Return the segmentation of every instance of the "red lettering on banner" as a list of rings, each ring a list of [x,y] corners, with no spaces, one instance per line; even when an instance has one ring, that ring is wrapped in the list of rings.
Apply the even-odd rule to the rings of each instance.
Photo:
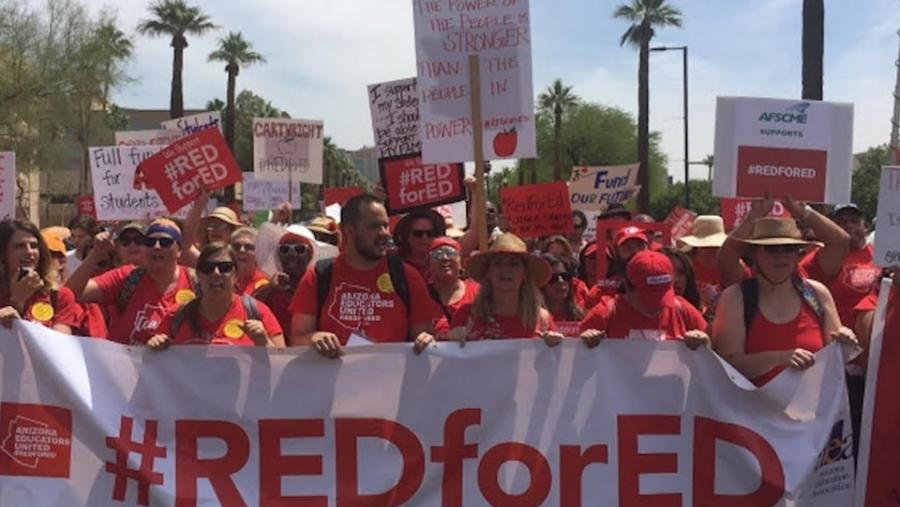
[[[672,453],[639,453],[638,442],[640,435],[680,435],[680,417],[659,415],[619,415],[618,420],[619,499],[619,505],[627,507],[633,506],[638,507],[656,506],[665,507],[680,507],[682,503],[682,495],[678,493],[645,495],[640,494],[640,474],[674,474],[678,472],[677,455]]]
[[[492,447],[485,455],[479,464],[478,471],[478,479],[479,487],[484,498],[490,505],[497,506],[522,507],[537,507],[543,504],[549,493],[552,481],[552,474],[547,460],[537,449],[525,444],[514,442],[509,442]],[[529,486],[520,495],[512,495],[503,490],[498,483],[497,475],[502,465],[510,461],[517,461],[525,465],[529,472],[530,480]]]
[[[176,507],[192,507],[197,505],[197,481],[201,478],[208,479],[221,505],[236,506],[246,505],[231,476],[241,470],[247,462],[250,448],[249,439],[241,426],[230,422],[220,421],[180,420],[175,422],[176,452]],[[226,446],[226,453],[219,458],[201,459],[198,455],[198,443],[199,439],[220,439]]]
[[[736,197],[762,198],[768,192],[777,197],[791,196],[796,199],[823,203],[825,197],[827,162],[828,152],[823,150],[796,149],[746,146],[738,146],[738,155]]]
[[[287,505],[301,507],[328,507],[328,496],[282,496],[281,491],[281,478],[286,476],[319,475],[323,474],[323,460],[321,455],[298,455],[286,456],[281,453],[281,439],[292,438],[324,437],[324,419],[291,419],[275,420],[259,420],[259,460],[260,464],[259,479],[260,505]]]
[[[465,430],[470,426],[481,424],[481,410],[476,408],[469,408],[455,411],[448,416],[444,426],[444,446],[431,448],[431,462],[444,464],[442,480],[442,507],[462,506],[463,473],[463,459],[476,459],[478,455],[478,443],[465,444]]]
[[[608,464],[608,447],[602,443],[590,447],[583,452],[580,446],[574,445],[568,445],[560,446],[560,504],[569,507],[580,507],[582,503],[582,479],[585,468],[592,464]]]
[[[695,505],[726,505],[734,507],[752,507],[762,505],[776,505],[784,495],[785,477],[779,458],[772,447],[763,437],[749,429],[735,424],[724,423],[703,417],[695,417],[694,433],[693,500]],[[748,450],[759,463],[761,471],[761,483],[755,492],[743,495],[720,495],[715,493],[716,443],[719,439]]]
[[[409,500],[418,491],[424,476],[424,452],[422,446],[415,433],[401,424],[393,421],[381,419],[354,419],[340,418],[335,420],[335,439],[337,506],[362,507],[376,505],[383,507],[398,506]],[[361,438],[378,438],[393,444],[400,452],[403,462],[399,479],[395,485],[383,493],[368,495],[359,494],[358,472],[359,468],[357,440]]]

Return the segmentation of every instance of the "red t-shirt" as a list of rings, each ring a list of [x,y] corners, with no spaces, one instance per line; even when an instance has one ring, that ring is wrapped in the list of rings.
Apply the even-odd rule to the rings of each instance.
[[[706,331],[708,325],[701,312],[681,296],[677,297],[679,304],[671,308],[663,308],[658,316],[648,317],[636,311],[627,301],[624,295],[618,295],[605,305],[599,305],[590,311],[581,322],[580,332],[590,329],[605,331],[608,338],[642,339],[647,340],[668,340],[681,339],[686,332],[693,330]]]
[[[296,287],[289,290],[283,290],[275,288],[268,293],[265,297],[257,298],[261,301],[266,304],[275,316],[279,323],[282,329],[286,333],[290,333],[291,327],[292,315],[289,309]]]
[[[251,346],[255,345],[251,338],[245,334],[241,327],[247,319],[247,314],[239,295],[234,295],[230,309],[222,318],[215,322],[206,320],[198,311],[197,316],[197,324],[201,333],[199,337],[195,334],[191,324],[185,317],[174,334],[173,344],[209,344]],[[259,317],[269,337],[283,334],[282,328],[270,309],[263,302],[257,302]],[[166,314],[156,333],[164,333],[171,338],[173,334],[172,324],[176,312]]]
[[[410,298],[409,312],[395,290],[388,270],[387,259],[382,259],[374,269],[363,271],[357,270],[348,265],[343,254],[335,259],[331,276],[331,286],[318,319],[317,330],[334,333],[344,345],[353,332],[374,342],[401,342],[407,340],[411,328],[421,326],[431,326],[440,316],[441,312],[429,294],[424,281],[415,268],[404,263],[404,270]],[[314,268],[309,268],[301,280],[290,304],[291,314],[315,315],[317,310],[317,278]]]
[[[235,293],[238,295],[252,295],[254,291],[269,282],[267,274],[257,269],[250,278],[246,280],[236,280],[235,287]]]
[[[108,334],[106,319],[101,307],[94,303],[74,303],[61,312],[59,319],[63,323],[71,327],[73,335],[106,339]],[[63,287],[59,291],[66,290],[72,292],[67,287]],[[72,297],[74,301],[74,293]]]
[[[136,266],[126,265],[107,272],[93,279],[102,292],[101,304],[110,308],[109,339],[126,344],[143,344],[156,333],[158,327],[166,313],[174,312],[180,304],[188,301],[195,296],[191,283],[188,269],[178,265],[178,277],[174,288],[163,294],[147,273],[142,276],[123,311],[118,313],[117,304],[119,293],[124,289],[126,278]]]
[[[571,288],[573,291],[575,303],[583,308],[584,308],[589,297],[591,290],[584,281],[576,277],[572,279]]]
[[[57,324],[66,325],[73,328],[77,327],[80,317],[79,307],[71,290],[66,287],[62,287],[57,290],[56,304],[54,308],[49,292],[45,294],[37,292],[27,300],[20,318],[28,321],[38,323],[50,328]],[[0,307],[11,306],[9,296],[5,295],[0,300]]]
[[[799,313],[792,321],[782,324],[774,324],[769,321],[759,311],[755,316],[745,340],[745,353],[750,354],[770,351],[789,350],[797,348],[802,348],[815,353],[824,346],[821,326],[815,313],[808,304],[802,303]],[[778,366],[764,374],[752,379],[753,383],[758,386],[764,385],[787,367]]]
[[[855,325],[854,307],[873,290],[879,279],[881,269],[873,263],[873,245],[868,245],[862,249],[850,251],[845,258],[839,272],[834,277],[829,277],[823,272],[817,259],[819,250],[809,254],[801,260],[800,267],[812,278],[825,284],[831,292],[843,325],[851,328]]]
[[[532,330],[524,326],[519,315],[507,316],[495,316],[493,322],[487,322],[475,319],[472,313],[473,305],[465,305],[455,314],[450,327],[452,328],[471,326],[468,341],[498,338],[535,338],[540,336],[544,330],[549,331],[556,331],[556,325],[551,315],[547,314],[547,318],[543,324],[539,321]]]

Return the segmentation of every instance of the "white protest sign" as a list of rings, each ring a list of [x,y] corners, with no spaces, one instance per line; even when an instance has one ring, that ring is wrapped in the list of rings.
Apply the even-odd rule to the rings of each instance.
[[[157,130],[121,131],[115,133],[115,141],[117,146],[135,146],[158,145],[166,146],[174,142],[185,135],[179,130],[172,130],[161,129]]]
[[[536,157],[531,50],[531,32],[529,24],[529,2],[525,0],[458,1],[413,0],[417,64],[417,84],[421,117],[420,128],[423,161],[427,163],[447,163],[474,160],[468,55],[478,55],[480,62],[480,91],[482,115],[484,156],[486,160]]]
[[[176,130],[182,132],[182,135],[188,135],[212,126],[217,126],[222,132],[222,127],[221,116],[219,112],[205,112],[197,114],[169,120],[161,122],[161,128],[165,130]]]
[[[877,213],[877,226],[875,232],[875,244],[874,261],[878,266],[887,267],[900,265],[900,166],[882,167]]]
[[[0,219],[15,218],[17,189],[16,180],[16,161],[14,152],[0,152]]]
[[[89,148],[89,154],[97,219],[101,221],[134,220],[169,215],[161,199],[155,190],[149,188],[140,183],[135,187],[134,176],[138,165],[164,148],[161,144],[153,146],[101,147]]]
[[[369,85],[368,90],[374,138],[379,158],[384,158],[415,154],[421,151],[421,144],[419,134],[419,112],[415,78],[410,78],[389,82]]]
[[[272,210],[289,201],[289,187],[287,181],[269,180],[257,180],[253,172],[244,172],[241,186],[243,194],[242,202],[244,211]],[[299,209],[301,205],[301,194],[299,190],[299,184],[295,183],[290,200],[293,209]]]
[[[770,192],[774,197],[791,196],[799,200],[830,203],[849,202],[852,160],[853,104],[808,101],[737,97],[718,97],[717,102],[713,196],[759,198]]]
[[[254,172],[257,179],[268,180],[290,180],[298,182],[321,184],[323,172],[323,121],[311,120],[276,118],[254,118],[252,127],[253,131]]]
[[[584,211],[602,211],[612,204],[626,202],[636,196],[639,189],[636,185],[637,176],[639,171],[639,164],[628,164],[630,165],[587,167],[574,167],[572,173],[572,180],[569,185],[570,204],[573,210],[578,209]]]

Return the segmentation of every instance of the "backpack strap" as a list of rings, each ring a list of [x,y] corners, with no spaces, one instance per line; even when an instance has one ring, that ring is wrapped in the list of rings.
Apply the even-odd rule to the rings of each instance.
[[[172,336],[170,336],[170,340],[174,340],[178,333],[178,332],[186,317],[186,311],[187,303],[179,306],[172,318],[170,325],[171,325],[171,330]]]
[[[316,316],[317,324],[321,314],[331,286],[331,282],[334,264],[334,258],[318,260],[315,266],[316,282],[317,308]]]
[[[124,280],[123,287],[118,296],[116,307],[119,313],[123,312],[127,306],[137,287],[146,271],[145,266],[138,266],[131,271]]]
[[[741,281],[741,288],[743,297],[744,315],[745,333],[749,333],[750,327],[758,311],[759,293],[758,283],[756,279],[752,278]],[[802,299],[804,304],[810,307],[814,312],[820,325],[824,324],[825,311],[821,302],[815,289],[809,281],[800,277],[795,277],[792,281],[793,286]]]
[[[49,292],[49,296],[54,313],[56,313],[59,311],[58,298],[59,293],[57,288],[51,288]]]
[[[256,299],[251,296],[247,295],[241,295],[241,302],[246,316],[246,320],[260,320],[260,311]]]
[[[452,316],[450,312],[447,308],[443,303],[440,296],[434,286],[429,284],[427,287],[430,297],[437,303],[441,310],[444,315],[448,321],[448,324],[452,320]]]
[[[406,276],[404,262],[397,256],[392,255],[387,257],[387,261],[390,278],[395,291],[405,305],[407,316],[411,313],[411,299],[410,292]]]
[[[803,299],[804,303],[808,305],[814,312],[821,327],[824,325],[825,315],[824,307],[818,297],[818,294],[808,279],[798,277],[794,277],[794,286]]]
[[[758,310],[759,289],[758,282],[755,278],[750,278],[742,281],[740,284],[743,300],[743,317],[745,330],[745,334],[748,334],[752,323]]]

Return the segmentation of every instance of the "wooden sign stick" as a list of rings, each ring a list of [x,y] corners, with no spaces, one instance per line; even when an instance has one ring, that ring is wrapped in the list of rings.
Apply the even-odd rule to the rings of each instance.
[[[483,147],[483,131],[480,89],[480,64],[478,55],[469,55],[469,74],[470,102],[473,131],[473,149],[474,153],[476,186],[474,207],[472,216],[477,218],[476,223],[478,236],[479,252],[486,252],[488,248],[488,232],[485,226],[486,222],[486,210],[485,179]]]

